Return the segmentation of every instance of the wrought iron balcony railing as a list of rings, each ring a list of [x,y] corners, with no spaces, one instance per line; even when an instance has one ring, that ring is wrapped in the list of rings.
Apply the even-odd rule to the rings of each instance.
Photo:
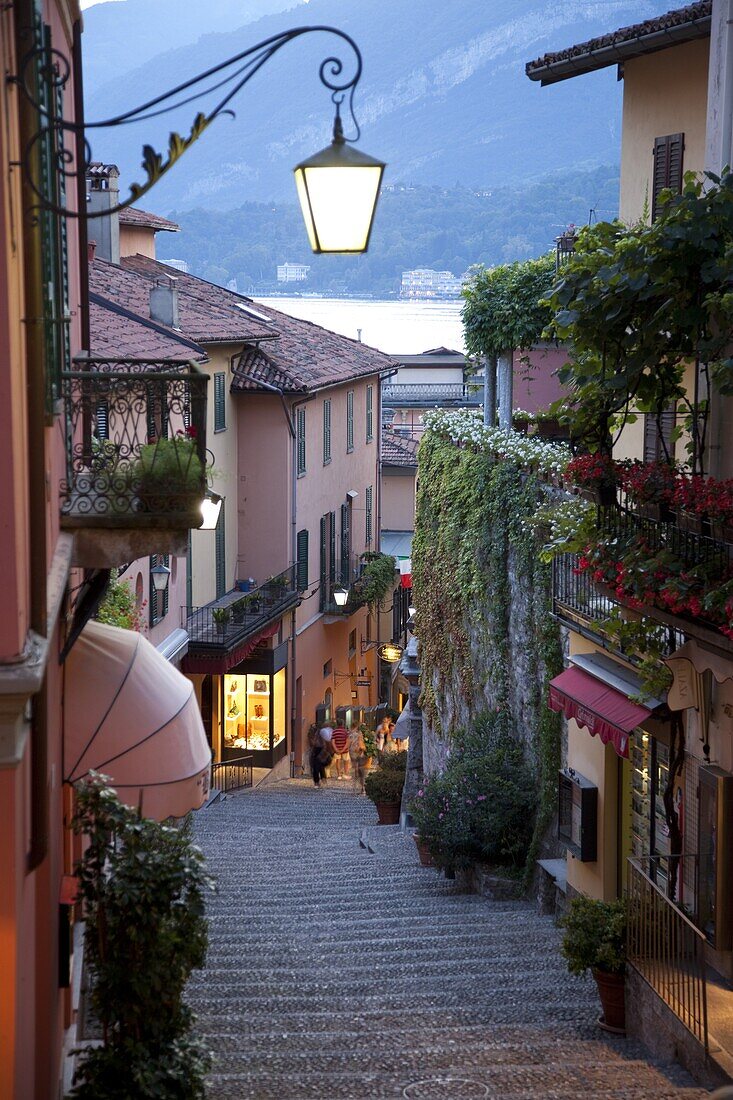
[[[454,383],[412,383],[410,384],[383,384],[381,393],[383,403],[398,407],[410,407],[421,408],[447,406],[480,406],[483,401],[482,389],[478,384]]]
[[[133,528],[189,528],[201,526],[200,505],[206,489],[206,409],[208,376],[194,364],[172,360],[128,359],[124,360],[82,355],[74,359],[74,370],[61,376],[66,424],[66,475],[61,486],[62,525],[66,527]]]
[[[364,568],[364,564],[357,555],[351,554],[346,559],[342,557],[337,560],[337,568],[333,577],[321,579],[321,587],[320,610],[326,614],[348,617],[363,606],[365,602],[360,596],[356,583]],[[340,589],[349,591],[346,603],[342,606],[336,603],[334,592]]]
[[[248,592],[232,591],[202,607],[185,607],[181,609],[181,625],[187,630],[189,637],[189,650],[204,648],[216,650],[230,650],[243,643],[298,604],[300,598],[297,585],[296,567],[292,564],[289,568]]]

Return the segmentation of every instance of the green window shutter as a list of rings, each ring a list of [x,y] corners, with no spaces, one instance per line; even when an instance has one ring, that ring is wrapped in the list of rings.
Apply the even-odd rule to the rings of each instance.
[[[162,609],[161,618],[164,618],[168,614],[169,606],[169,600],[170,580],[169,583],[162,595]],[[163,557],[163,564],[170,569],[170,556],[166,554]]]
[[[369,443],[373,441],[373,393],[374,389],[373,385],[368,385],[366,389],[366,442]]]
[[[331,403],[330,399],[325,399],[323,403],[323,465],[328,464],[331,460]]]
[[[308,587],[309,579],[309,533],[307,529],[303,529],[297,533],[297,585],[299,592],[304,590]]]
[[[225,507],[223,501],[215,531],[215,576],[216,596],[217,600],[227,592],[226,570],[226,551],[225,528]]]
[[[332,583],[336,580],[336,513],[333,511],[328,514],[329,540],[329,578]]]
[[[296,419],[297,466],[297,475],[302,477],[306,472],[306,441],[305,437],[306,427],[306,409],[298,409]]]
[[[341,505],[341,583],[347,586],[350,582],[350,508],[348,504]]]
[[[346,433],[347,437],[347,452],[353,451],[354,445],[354,391],[348,391],[347,396],[347,429]]]
[[[654,160],[653,171],[652,204],[651,217],[654,222],[658,213],[658,200],[660,192],[664,189],[669,189],[676,193],[681,193],[683,180],[684,133],[678,133],[655,138],[653,153]]]
[[[192,591],[192,533],[190,529],[188,532],[188,539],[186,565],[186,599],[187,607],[191,608],[193,604]]]
[[[368,546],[372,541],[373,505],[373,486],[366,487],[365,500],[365,541]]]
[[[326,603],[327,567],[327,517],[323,516],[320,521],[320,581],[319,610],[323,611]]]
[[[216,372],[214,375],[214,428],[215,432],[226,430],[226,376],[225,372]]]
[[[153,581],[152,569],[158,563],[158,559],[157,555],[150,555],[149,562],[149,622],[151,627],[155,625],[160,619],[158,604],[158,594]]]

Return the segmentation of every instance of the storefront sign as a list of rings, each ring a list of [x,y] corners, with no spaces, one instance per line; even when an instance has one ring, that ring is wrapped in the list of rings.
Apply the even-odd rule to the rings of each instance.
[[[357,679],[355,682],[357,687],[371,687],[371,679]]]
[[[401,659],[403,652],[403,648],[397,644],[391,643],[386,643],[379,647],[378,654],[381,659],[389,663],[396,663]]]

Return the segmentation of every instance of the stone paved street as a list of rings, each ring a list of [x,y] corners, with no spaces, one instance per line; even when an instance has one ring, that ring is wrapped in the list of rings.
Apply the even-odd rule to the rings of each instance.
[[[395,827],[377,827],[374,806],[336,781],[322,792],[303,781],[284,781],[234,795],[196,815],[196,833],[220,885],[210,905],[211,943],[206,970],[194,976],[189,989],[199,1028],[216,1054],[208,1095],[226,1100],[265,1100],[406,1098],[413,1100],[504,1098],[698,1098],[705,1095],[679,1067],[654,1067],[634,1043],[603,1034],[594,1024],[599,1011],[594,984],[569,977],[558,951],[559,933],[549,918],[539,918],[530,904],[495,902],[460,893],[433,870],[420,868],[413,842]],[[374,854],[358,843],[364,828]]]

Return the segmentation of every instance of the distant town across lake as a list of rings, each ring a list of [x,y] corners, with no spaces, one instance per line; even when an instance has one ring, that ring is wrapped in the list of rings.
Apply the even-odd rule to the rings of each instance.
[[[458,351],[465,351],[461,318],[462,301],[395,301],[325,298],[304,296],[263,298],[259,300],[275,309],[309,321],[392,354],[415,354],[441,346]]]

